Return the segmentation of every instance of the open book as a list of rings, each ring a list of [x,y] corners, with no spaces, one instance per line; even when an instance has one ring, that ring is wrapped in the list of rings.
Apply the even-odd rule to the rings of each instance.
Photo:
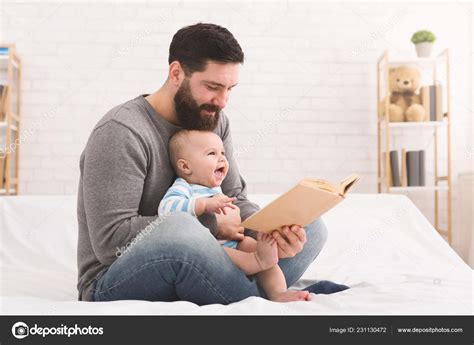
[[[352,174],[335,186],[328,182],[323,180],[319,180],[305,179],[260,210],[245,220],[242,224],[243,227],[257,231],[264,232],[270,232],[283,226],[299,225],[303,227],[310,223],[332,208],[342,200],[348,192],[360,179],[358,175]]]

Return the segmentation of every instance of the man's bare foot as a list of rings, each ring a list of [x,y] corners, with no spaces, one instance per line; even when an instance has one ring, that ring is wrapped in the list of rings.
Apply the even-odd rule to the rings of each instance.
[[[303,301],[310,301],[311,299],[310,293],[308,291],[288,290],[283,292],[277,293],[275,293],[270,296],[270,300],[278,302],[282,302]]]
[[[278,248],[275,239],[271,235],[267,234],[257,233],[257,250],[254,254],[257,261],[262,271],[266,270],[272,267],[278,263]]]

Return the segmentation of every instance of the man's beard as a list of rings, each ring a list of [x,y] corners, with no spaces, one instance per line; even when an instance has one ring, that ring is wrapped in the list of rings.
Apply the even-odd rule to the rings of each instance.
[[[180,125],[182,128],[190,130],[214,130],[218,123],[221,109],[215,105],[207,104],[203,104],[199,106],[192,96],[189,83],[189,80],[185,80],[177,92],[174,97],[176,115]],[[202,110],[214,112],[214,115],[201,115]]]

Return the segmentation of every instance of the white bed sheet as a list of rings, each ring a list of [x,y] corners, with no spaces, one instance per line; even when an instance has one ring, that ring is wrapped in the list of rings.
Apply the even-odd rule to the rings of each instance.
[[[402,195],[353,194],[323,217],[329,230],[329,238],[322,252],[294,288],[302,287],[319,280],[330,280],[351,286],[351,289],[333,295],[312,295],[312,302],[277,303],[254,297],[227,306],[219,305],[198,306],[188,302],[149,302],[145,301],[83,302],[76,301],[76,247],[77,241],[76,196],[25,196],[0,198],[0,314],[51,315],[99,314],[104,315],[132,314],[136,315],[255,314],[300,314],[339,314],[473,314],[473,272],[446,243],[409,199]],[[253,195],[248,198],[262,205],[273,199],[275,195]]]

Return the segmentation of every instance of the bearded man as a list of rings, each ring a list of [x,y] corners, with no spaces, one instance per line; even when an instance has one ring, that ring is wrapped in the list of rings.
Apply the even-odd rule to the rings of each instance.
[[[228,30],[218,25],[198,23],[181,29],[174,35],[169,50],[169,65],[167,80],[157,91],[149,95],[141,95],[110,110],[94,127],[80,159],[80,181],[78,195],[78,217],[79,229],[78,252],[78,282],[79,300],[90,301],[136,300],[163,301],[185,300],[201,305],[218,303],[227,304],[253,296],[265,296],[253,277],[248,277],[234,265],[217,240],[241,240],[244,235],[255,236],[253,232],[240,226],[242,221],[257,211],[259,207],[247,199],[246,184],[239,172],[234,156],[229,121],[223,111],[233,88],[237,85],[240,67],[244,60],[244,55],[238,42]],[[235,209],[230,209],[224,214],[203,214],[198,219],[182,212],[163,217],[157,215],[158,205],[176,177],[168,155],[168,139],[180,129],[211,130],[222,139],[229,164],[229,171],[221,186],[224,195],[235,198]],[[319,254],[326,240],[327,231],[323,221],[319,219],[303,228],[289,224],[272,233],[278,245],[279,264],[284,274],[288,286],[294,284]]]

